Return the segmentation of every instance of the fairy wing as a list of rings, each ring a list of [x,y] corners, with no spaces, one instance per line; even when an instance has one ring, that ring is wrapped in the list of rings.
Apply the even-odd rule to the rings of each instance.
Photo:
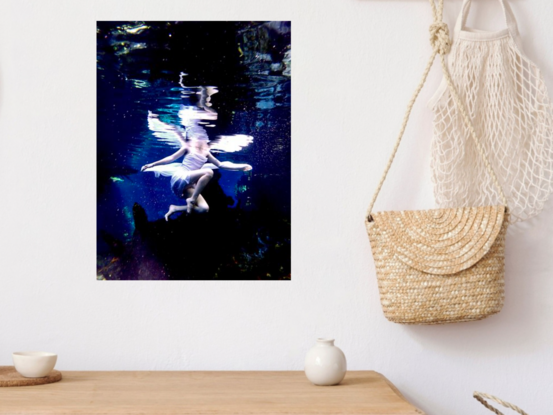
[[[253,141],[253,137],[248,135],[238,134],[232,135],[222,135],[218,136],[213,140],[209,144],[212,151],[216,152],[220,152],[231,153],[240,151],[251,144]]]
[[[154,136],[160,141],[165,143],[175,148],[180,148],[185,144],[185,139],[182,133],[177,126],[172,125],[164,122],[160,120],[158,115],[153,113],[150,110],[148,113],[148,128],[152,131]]]
[[[186,127],[187,134],[202,139],[208,140],[211,150],[215,152],[223,152],[230,153],[239,151],[246,147],[253,142],[253,137],[248,135],[239,134],[229,135],[223,135],[217,136],[214,140],[210,140],[204,126],[213,126],[212,124],[217,118],[217,112],[208,106],[202,107],[182,106],[179,113],[181,124]]]
[[[190,107],[182,107],[178,114],[182,124],[186,129],[187,133],[193,135],[198,138],[209,140],[206,130],[200,123],[206,120],[213,121],[217,119],[217,113],[201,109],[197,109]],[[160,120],[158,115],[148,111],[148,126],[158,140],[176,148],[181,148],[186,142],[184,134],[177,126],[166,123]],[[232,135],[221,135],[210,141],[209,144],[212,151],[217,152],[233,153],[241,150],[249,145],[253,142],[253,137],[248,135],[240,134]]]

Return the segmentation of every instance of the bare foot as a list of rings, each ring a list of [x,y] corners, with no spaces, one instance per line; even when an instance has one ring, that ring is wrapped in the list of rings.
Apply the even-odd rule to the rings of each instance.
[[[174,205],[170,205],[168,212],[165,215],[166,222],[167,221],[169,221],[170,216],[176,212],[176,206]]]
[[[196,201],[192,198],[187,198],[186,200],[187,206],[186,204],[187,210],[187,214],[191,214],[193,210],[196,205]]]

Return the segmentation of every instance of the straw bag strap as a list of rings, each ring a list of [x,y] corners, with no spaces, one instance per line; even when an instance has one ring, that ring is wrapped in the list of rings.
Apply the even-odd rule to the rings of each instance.
[[[443,10],[443,0],[438,0],[436,5],[435,0],[429,0],[432,10],[434,21],[429,28],[430,32],[430,42],[433,48],[433,52],[426,66],[421,80],[408,104],[406,112],[404,116],[399,134],[396,141],[390,158],[367,210],[366,216],[369,221],[372,221],[371,213],[379,193],[386,178],[397,151],[407,125],[411,112],[413,106],[426,80],[435,58],[439,53],[442,68],[445,79],[457,106],[462,115],[464,122],[467,127],[486,168],[499,192],[503,204],[507,206],[506,197],[494,171],[493,170],[487,157],[477,136],[473,125],[470,119],[451,78],[445,58],[445,55],[450,52],[451,44],[448,27],[442,20]]]
[[[498,410],[490,405],[486,400],[487,399],[494,401],[504,406],[517,412],[522,415],[529,415],[525,411],[514,405],[504,401],[494,396],[486,394],[479,392],[474,392],[473,397],[479,401],[483,405],[490,410],[498,415],[503,415],[503,413]]]

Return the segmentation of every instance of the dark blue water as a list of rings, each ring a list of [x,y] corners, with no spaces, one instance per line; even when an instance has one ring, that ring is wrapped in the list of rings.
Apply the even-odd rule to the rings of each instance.
[[[171,191],[168,177],[156,177],[151,173],[140,173],[140,167],[172,154],[176,150],[156,139],[148,127],[148,111],[158,114],[163,122],[180,125],[178,110],[184,106],[202,105],[198,92],[214,86],[219,91],[211,97],[211,107],[219,116],[206,130],[211,138],[221,135],[242,134],[253,136],[253,143],[239,152],[213,154],[220,160],[251,164],[252,172],[221,171],[218,182],[225,194],[234,200],[228,208],[238,207],[245,211],[263,211],[289,218],[291,209],[290,64],[290,23],[284,22],[98,22],[97,87],[98,91],[97,146],[97,217],[99,263],[117,259],[109,240],[129,245],[135,232],[133,205],[138,204],[144,208],[149,221],[161,220],[170,204],[184,204]]]

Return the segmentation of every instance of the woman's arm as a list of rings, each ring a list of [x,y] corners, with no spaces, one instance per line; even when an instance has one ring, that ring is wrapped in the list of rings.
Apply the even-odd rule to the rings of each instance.
[[[222,169],[234,171],[247,171],[252,170],[251,166],[247,164],[238,164],[227,161],[222,162],[217,159],[210,153],[209,152],[207,157],[209,162]]]
[[[208,161],[218,167],[221,165],[221,162],[216,158],[209,152],[208,151],[207,157]]]
[[[239,164],[226,161],[222,162],[220,162],[219,168],[232,171],[248,171],[252,170],[252,166],[248,164]]]
[[[143,171],[154,166],[167,164],[172,162],[183,156],[186,152],[187,148],[183,146],[178,151],[171,155],[155,162],[142,166],[141,171]]]

